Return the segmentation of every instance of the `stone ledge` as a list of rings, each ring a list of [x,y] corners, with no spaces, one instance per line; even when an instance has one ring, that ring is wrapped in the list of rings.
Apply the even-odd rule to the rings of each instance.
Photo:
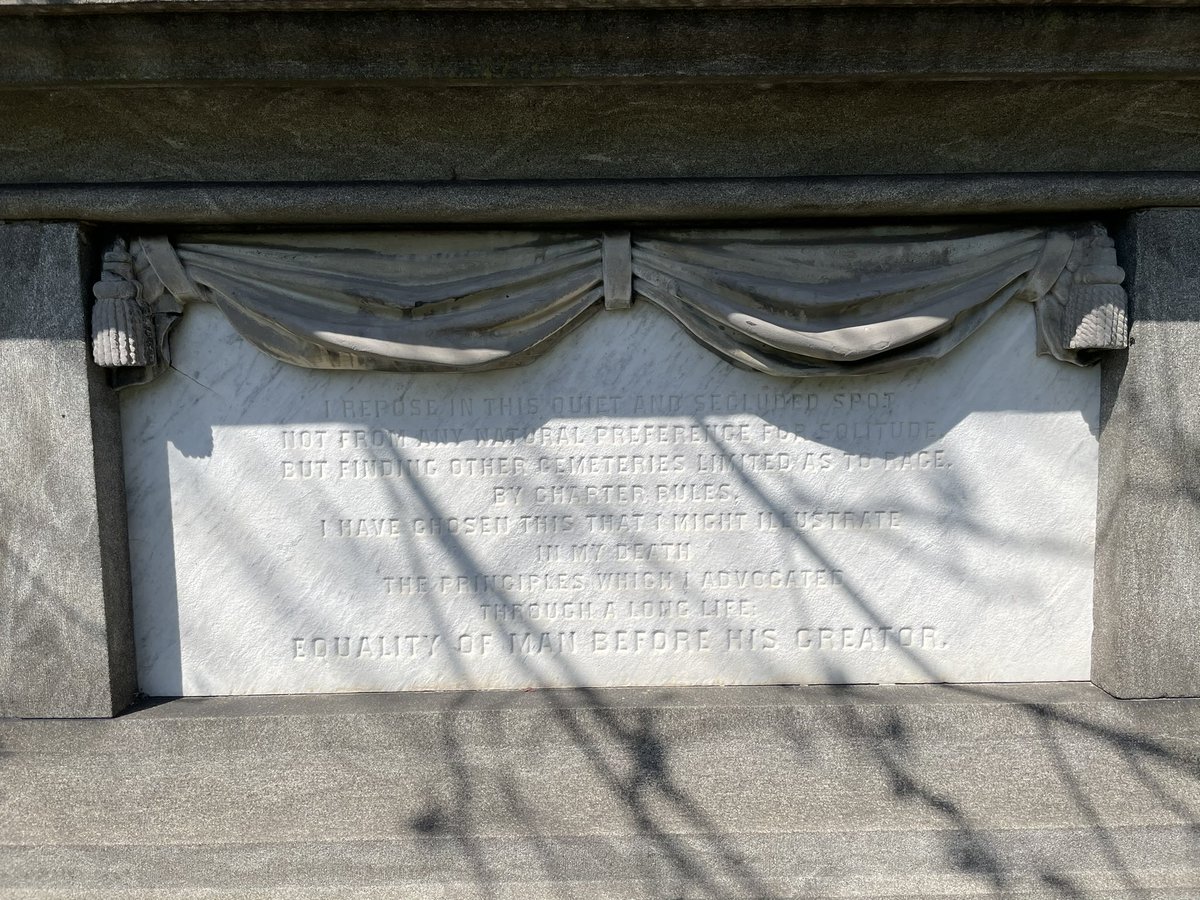
[[[446,8],[407,9],[364,4],[323,11],[283,4],[247,6],[234,13],[210,2],[179,2],[160,14],[146,14],[136,5],[109,16],[6,16],[0,4],[0,86],[38,89],[91,86],[113,89],[168,84],[193,90],[216,84],[379,85],[500,87],[513,85],[744,83],[754,87],[800,82],[845,83],[901,78],[907,82],[1014,80],[1047,84],[1038,101],[1068,113],[1074,102],[1050,86],[1062,80],[1185,80],[1200,77],[1200,60],[1193,50],[1200,38],[1200,9],[1191,7],[1107,6],[840,5],[830,8],[775,6],[754,9],[680,8],[477,9],[469,15]],[[342,99],[345,106],[363,102],[355,97]],[[1094,107],[1091,121],[1108,110]]]
[[[149,704],[111,721],[0,721],[6,771],[0,863],[0,896],[80,897],[121,890],[123,896],[313,896],[350,889],[363,896],[554,897],[585,891],[587,897],[893,897],[908,896],[1185,897],[1200,892],[1200,700],[1117,702],[1089,684],[944,687],[740,688],[374,695],[209,699]]]
[[[0,14],[80,14],[125,12],[220,11],[349,11],[386,9],[475,11],[500,10],[645,9],[743,9],[766,8],[927,7],[983,6],[1012,7],[1078,6],[1131,7],[1185,7],[1193,4],[1195,0],[988,0],[984,3],[977,0],[0,0]]]
[[[992,214],[1078,217],[1148,207],[1200,206],[1200,175],[1182,172],[1133,174],[1072,174],[901,176],[534,181],[254,183],[145,183],[14,185],[0,186],[0,220],[79,220],[120,224],[205,225],[390,225],[489,224],[708,221],[788,221],[817,217],[846,219],[879,216],[954,216]]]

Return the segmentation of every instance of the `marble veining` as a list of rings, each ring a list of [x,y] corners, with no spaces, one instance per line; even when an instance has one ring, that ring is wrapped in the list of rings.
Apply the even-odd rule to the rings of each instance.
[[[140,687],[152,696],[603,685],[1084,680],[1088,678],[1097,467],[1098,369],[1069,367],[1034,354],[1034,313],[1024,304],[1011,305],[944,359],[890,374],[790,380],[744,371],[705,351],[655,306],[637,302],[632,309],[609,311],[524,368],[473,374],[310,372],[272,360],[244,341],[212,306],[196,305],[174,333],[172,372],[121,395]]]

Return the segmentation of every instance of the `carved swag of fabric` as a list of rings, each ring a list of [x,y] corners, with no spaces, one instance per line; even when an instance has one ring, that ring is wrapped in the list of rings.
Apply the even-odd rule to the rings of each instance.
[[[544,353],[597,311],[626,308],[638,297],[671,314],[698,342],[738,366],[781,378],[884,372],[946,355],[1010,301],[1029,301],[1036,306],[1039,352],[1080,366],[1096,360],[1096,351],[1127,346],[1126,299],[1112,241],[1099,224],[994,231],[970,226],[809,230],[651,230],[603,234],[506,232],[275,234],[138,237],[107,252],[93,316],[94,356],[100,365],[119,369],[118,386],[146,382],[169,365],[167,335],[188,302],[216,303],[243,337],[278,360],[321,369],[469,372],[518,366]]]

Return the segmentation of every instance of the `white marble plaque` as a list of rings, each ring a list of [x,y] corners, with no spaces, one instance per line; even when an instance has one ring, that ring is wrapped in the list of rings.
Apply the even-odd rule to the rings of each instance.
[[[738,370],[697,345],[662,312],[642,302],[631,310],[602,312],[544,358],[522,369],[471,375],[312,372],[277,363],[239,339],[216,309],[191,307],[174,337],[175,369],[150,386],[125,391],[122,404],[140,684],[152,696],[608,685],[1084,680],[1089,677],[1099,374],[1035,356],[1033,309],[1014,304],[946,359],[895,375],[785,381]]]

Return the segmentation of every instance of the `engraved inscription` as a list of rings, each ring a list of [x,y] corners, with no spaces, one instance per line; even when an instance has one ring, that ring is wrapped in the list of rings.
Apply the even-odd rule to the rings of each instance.
[[[982,329],[972,348],[900,374],[794,383],[751,374],[703,353],[657,310],[634,305],[525,368],[483,376],[314,373],[273,362],[245,345],[214,312],[198,307],[181,325],[174,363],[184,374],[126,394],[124,407],[142,687],[149,692],[210,693],[591,685],[1036,680],[1087,678],[1098,390],[1095,371],[1067,369],[1032,356],[1028,309],[1013,308]]]

